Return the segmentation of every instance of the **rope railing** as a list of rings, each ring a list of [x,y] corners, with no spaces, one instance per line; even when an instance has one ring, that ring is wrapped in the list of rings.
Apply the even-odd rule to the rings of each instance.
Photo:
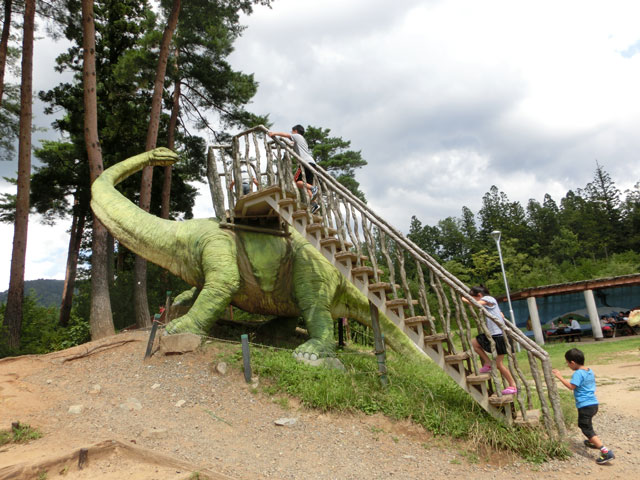
[[[216,216],[224,221],[234,222],[234,206],[244,195],[241,183],[243,165],[247,167],[243,177],[249,180],[252,191],[277,186],[294,200],[299,211],[304,210],[309,225],[316,222],[308,207],[312,200],[308,197],[306,189],[298,189],[293,178],[294,165],[301,167],[302,182],[307,183],[305,167],[314,172],[314,184],[318,189],[317,200],[324,233],[335,232],[342,251],[351,251],[356,256],[355,265],[370,268],[371,283],[386,286],[390,301],[397,300],[405,305],[410,317],[424,316],[424,321],[406,327],[401,314],[397,324],[405,330],[409,329],[421,340],[425,335],[446,334],[449,353],[456,354],[459,348],[470,353],[470,369],[478,374],[479,358],[471,347],[472,331],[472,318],[478,330],[488,336],[495,359],[495,345],[486,328],[485,317],[491,318],[502,328],[508,348],[509,367],[518,388],[518,404],[524,420],[534,404],[533,392],[537,393],[545,426],[550,431],[554,423],[561,436],[566,434],[556,386],[548,353],[513,325],[493,316],[469,294],[469,288],[455,276],[446,270],[432,257],[379,216],[322,168],[314,167],[298,156],[287,142],[278,137],[270,138],[265,126],[257,126],[233,136],[231,145],[217,147],[218,159],[210,151],[208,156],[210,185]],[[528,381],[510,347],[517,342],[526,352],[533,382]],[[494,368],[492,374],[494,385],[499,386],[499,376]],[[430,277],[426,283],[424,268]],[[552,421],[549,402],[553,411]],[[498,397],[501,389],[496,387]]]

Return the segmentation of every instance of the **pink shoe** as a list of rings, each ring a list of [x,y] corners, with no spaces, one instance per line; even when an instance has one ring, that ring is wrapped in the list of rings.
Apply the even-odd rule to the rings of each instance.
[[[482,367],[481,368],[479,371],[480,374],[489,373],[491,370],[491,364],[487,364]]]
[[[510,386],[500,392],[504,395],[516,394],[517,393],[517,389],[518,388]]]

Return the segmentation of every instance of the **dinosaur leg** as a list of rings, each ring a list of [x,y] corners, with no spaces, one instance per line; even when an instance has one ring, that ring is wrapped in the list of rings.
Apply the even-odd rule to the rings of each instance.
[[[333,319],[330,312],[330,306],[337,288],[340,282],[339,272],[328,269],[324,269],[303,252],[299,252],[294,264],[293,275],[294,294],[305,321],[311,339],[296,348],[293,355],[299,358],[314,360],[318,358],[335,356],[335,344],[333,334]]]
[[[202,289],[188,313],[174,320],[167,325],[166,330],[168,334],[189,332],[201,335],[205,335],[230,304],[233,295],[238,291],[240,284],[240,277],[235,256],[236,250],[230,238],[225,235],[211,241],[203,253],[202,264],[205,275],[205,281]]]
[[[181,305],[179,306],[186,305],[191,306],[195,301],[200,291],[197,287],[194,287],[181,293],[174,298],[172,305],[176,306]]]

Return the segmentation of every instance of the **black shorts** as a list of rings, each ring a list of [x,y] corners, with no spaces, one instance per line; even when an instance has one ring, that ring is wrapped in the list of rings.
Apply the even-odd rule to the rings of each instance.
[[[495,335],[491,337],[495,343],[496,353],[499,355],[505,355],[507,352],[507,350],[503,335]],[[491,346],[489,340],[485,334],[480,334],[475,338],[484,351],[491,353]]]
[[[596,435],[592,425],[592,419],[598,411],[598,404],[593,405],[589,405],[584,407],[578,408],[578,425],[581,430],[586,437],[590,439]]]
[[[314,172],[309,168],[305,166],[304,167],[305,179],[307,184],[313,184],[314,176]],[[299,167],[295,174],[294,179],[296,181],[303,181],[302,175],[300,167]],[[312,166],[315,167],[314,163]]]

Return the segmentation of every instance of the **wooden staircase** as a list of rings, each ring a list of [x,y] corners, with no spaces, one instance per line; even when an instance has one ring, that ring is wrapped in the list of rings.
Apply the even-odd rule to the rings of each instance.
[[[509,367],[518,387],[518,395],[502,395],[502,378],[495,367],[490,374],[480,374],[478,356],[471,349],[472,320],[479,329],[486,329],[484,318],[489,313],[468,294],[468,288],[425,253],[385,222],[323,170],[317,168],[315,181],[319,189],[320,210],[313,216],[308,209],[308,199],[294,187],[291,163],[306,164],[285,143],[269,141],[264,127],[256,127],[236,136],[227,151],[232,151],[233,167],[218,174],[215,156],[210,149],[208,175],[217,214],[229,228],[251,229],[283,235],[292,227],[304,237],[383,313],[392,321],[435,363],[491,415],[509,424],[534,424],[542,420],[549,434],[566,434],[554,378],[546,351],[507,324],[503,327],[507,342],[517,342],[527,350],[529,364],[534,379],[533,383],[525,378],[514,355],[509,353]],[[238,164],[255,158],[259,189],[244,196],[237,181],[234,193],[228,188],[231,178],[239,178]],[[406,272],[407,260],[414,270],[413,281],[419,285],[418,299],[413,299]],[[430,304],[436,304],[437,311],[431,312]],[[368,258],[365,251],[378,253]],[[222,177],[226,183],[224,188],[219,181]],[[460,300],[465,297],[471,308]],[[533,402],[533,393],[537,393],[537,401]]]
[[[259,218],[278,217],[294,228],[325,256],[329,261],[391,320],[404,331],[407,336],[461,387],[471,395],[483,408],[494,416],[510,423],[516,418],[513,408],[514,396],[496,394],[490,374],[474,374],[471,365],[471,356],[469,352],[455,353],[451,342],[447,335],[442,333],[429,335],[424,335],[424,327],[428,322],[425,316],[407,317],[408,299],[388,299],[388,293],[392,291],[392,284],[383,282],[369,283],[374,276],[374,269],[364,264],[368,257],[358,255],[351,250],[353,244],[339,239],[337,230],[333,228],[324,228],[321,215],[311,215],[306,206],[300,205],[278,187],[272,187],[247,195],[236,204],[235,215],[236,221]]]

